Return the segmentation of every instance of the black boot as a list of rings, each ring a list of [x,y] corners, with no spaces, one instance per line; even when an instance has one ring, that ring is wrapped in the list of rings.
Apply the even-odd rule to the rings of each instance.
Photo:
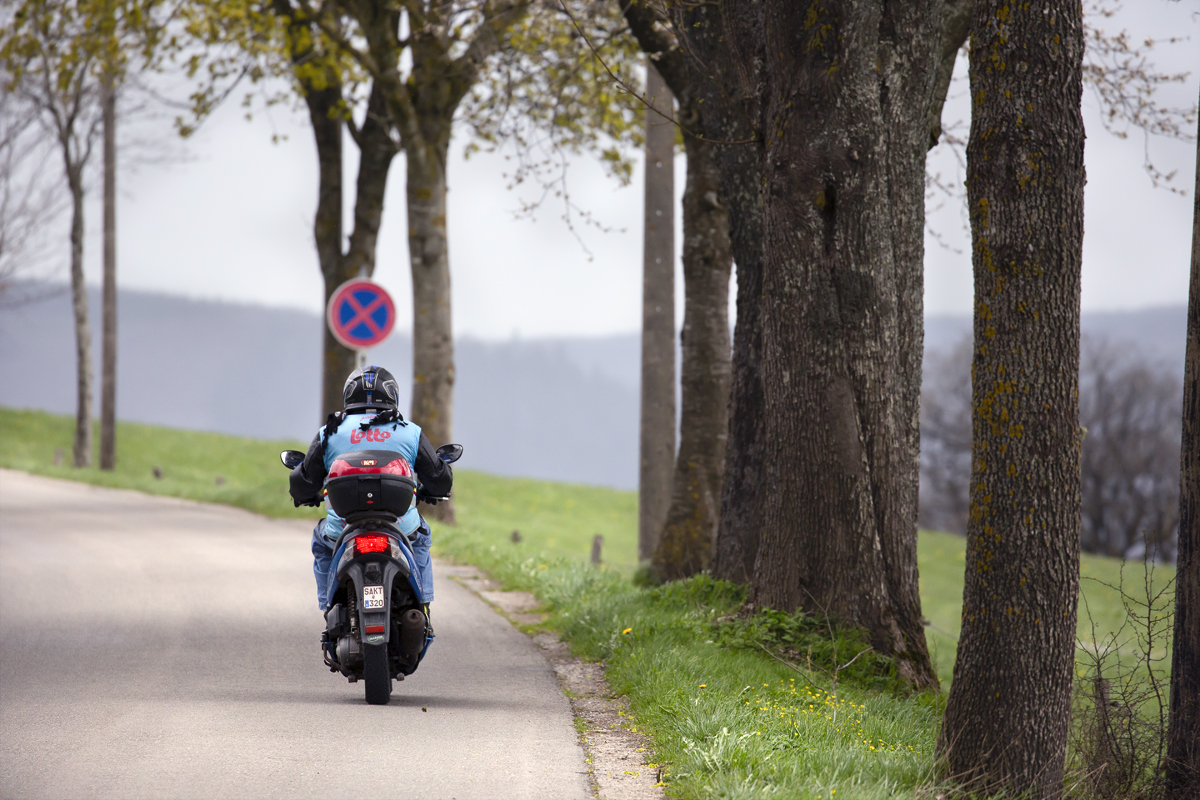
[[[424,610],[426,625],[426,638],[434,638],[435,634],[432,626],[430,614],[430,604],[426,603],[424,606]]]

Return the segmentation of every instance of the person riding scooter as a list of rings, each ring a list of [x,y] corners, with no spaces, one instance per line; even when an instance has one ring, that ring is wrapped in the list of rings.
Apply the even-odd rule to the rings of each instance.
[[[343,390],[344,411],[332,413],[314,438],[303,461],[290,473],[290,494],[296,505],[319,505],[329,468],[340,454],[356,450],[389,450],[397,452],[413,467],[421,485],[420,499],[450,496],[453,480],[452,468],[438,456],[430,441],[416,424],[403,418],[398,409],[398,384],[392,374],[382,367],[368,366],[356,370],[348,377]],[[312,549],[319,608],[326,611],[329,601],[327,596],[335,544],[345,523],[329,506],[326,517],[318,522],[313,531]],[[414,505],[396,523],[410,541],[419,572],[420,588],[427,602],[433,599],[432,566],[430,556],[431,530]]]

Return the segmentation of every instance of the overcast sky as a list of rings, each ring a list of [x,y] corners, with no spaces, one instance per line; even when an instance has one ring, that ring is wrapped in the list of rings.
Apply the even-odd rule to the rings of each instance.
[[[169,145],[181,157],[124,167],[119,177],[119,281],[123,286],[189,296],[321,310],[322,288],[311,232],[317,185],[315,151],[304,115],[277,107],[247,122],[233,102],[215,115],[187,145]],[[506,188],[507,161],[499,155],[478,154],[464,162],[461,137],[453,146],[448,214],[455,333],[487,339],[625,333],[640,329],[642,177],[640,159],[631,184],[623,189],[586,156],[574,160],[568,178],[574,201],[616,232],[577,227],[583,245],[561,220],[562,208],[549,201],[533,221],[513,218],[520,199]],[[1142,166],[1146,147],[1139,132],[1122,141],[1102,129],[1096,97],[1085,91],[1087,189],[1082,303],[1085,310],[1133,309],[1186,302],[1196,142],[1150,141],[1149,154],[1161,172],[1178,171],[1174,185],[1186,191],[1186,197],[1153,187]],[[1165,72],[1192,72],[1185,83],[1162,91],[1162,102],[1182,107],[1196,103],[1200,65],[1200,5],[1197,1],[1139,0],[1107,26],[1128,28],[1133,38],[1188,36],[1190,41],[1158,50],[1158,66]],[[971,313],[972,297],[970,250],[962,201],[935,197],[928,205],[930,226],[943,241],[926,236],[926,313]],[[375,276],[396,297],[400,326],[410,327],[412,318],[405,229],[403,160],[398,157],[391,170]],[[966,97],[965,58],[959,57],[958,76],[943,118],[948,126],[958,120],[965,139],[969,104]],[[99,282],[99,210],[94,203],[88,218],[87,273],[92,282]],[[929,169],[961,185],[962,172],[953,153],[943,146],[934,153]],[[170,137],[169,125],[162,121],[139,125],[137,137]],[[683,158],[676,165],[677,193],[683,190]],[[682,317],[682,277],[678,277],[677,319]],[[346,177],[352,186],[354,164],[349,164]]]

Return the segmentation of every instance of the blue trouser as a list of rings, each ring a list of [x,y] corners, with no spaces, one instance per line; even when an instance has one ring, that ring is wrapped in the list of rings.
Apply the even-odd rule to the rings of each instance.
[[[334,542],[323,535],[325,519],[321,519],[314,528],[311,547],[314,558],[313,571],[316,582],[319,608],[324,611],[328,605],[328,593],[333,576]],[[431,531],[426,521],[422,518],[420,527],[409,537],[418,573],[418,581],[426,604],[433,601],[433,591],[432,566],[430,553]]]

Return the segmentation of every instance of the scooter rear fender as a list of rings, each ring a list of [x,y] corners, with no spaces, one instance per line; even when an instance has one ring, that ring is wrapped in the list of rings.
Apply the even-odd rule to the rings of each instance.
[[[358,612],[358,627],[363,644],[377,645],[390,642],[391,624],[391,599],[394,582],[399,578],[405,580],[407,576],[397,560],[384,557],[363,556],[348,563],[338,574],[338,583],[355,592]],[[384,608],[367,610],[364,601],[364,586],[383,586]],[[367,580],[368,564],[379,563],[379,580]]]
[[[363,644],[379,645],[389,642],[392,629],[391,620],[391,598],[395,580],[404,580],[417,603],[422,605],[424,601],[415,572],[415,559],[407,543],[401,538],[389,536],[399,547],[400,560],[386,553],[371,553],[345,558],[347,547],[353,548],[353,541],[359,534],[378,535],[378,532],[363,530],[351,534],[339,542],[334,555],[334,563],[339,565],[335,574],[336,584],[330,587],[330,601],[335,594],[338,587],[344,586],[355,593],[358,613],[358,629]],[[364,588],[368,585],[379,585],[383,586],[384,608],[367,610],[364,601]],[[367,572],[375,573],[374,569],[368,568],[372,564],[379,564],[379,579],[368,581]]]

